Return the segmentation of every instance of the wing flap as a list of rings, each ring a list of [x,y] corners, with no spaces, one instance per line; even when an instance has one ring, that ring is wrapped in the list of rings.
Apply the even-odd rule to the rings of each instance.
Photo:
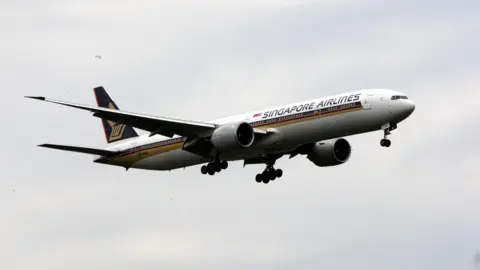
[[[47,144],[42,144],[37,146],[42,147],[60,150],[69,151],[87,154],[104,156],[105,157],[109,157],[113,156],[117,154],[117,152],[100,149],[72,146],[65,145]]]

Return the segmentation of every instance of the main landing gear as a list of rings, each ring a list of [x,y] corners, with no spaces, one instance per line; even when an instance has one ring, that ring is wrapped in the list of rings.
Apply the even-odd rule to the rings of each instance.
[[[380,145],[383,147],[390,147],[391,143],[391,142],[388,138],[387,140],[387,136],[391,134],[391,131],[397,128],[397,125],[395,124],[389,125],[391,124],[388,124],[383,127],[382,128],[384,132],[384,138],[380,141]]]
[[[219,161],[221,160],[216,159],[216,160],[209,162],[207,165],[203,165],[201,168],[201,173],[205,175],[205,174],[214,175],[215,173],[228,168],[228,162],[225,160]]]
[[[283,173],[284,172],[280,169],[273,169],[275,168],[271,165],[267,165],[267,166],[263,172],[259,174],[256,175],[256,178],[255,178],[258,183],[262,182],[266,184],[270,182],[270,181],[274,181],[277,177],[278,178],[282,177]]]

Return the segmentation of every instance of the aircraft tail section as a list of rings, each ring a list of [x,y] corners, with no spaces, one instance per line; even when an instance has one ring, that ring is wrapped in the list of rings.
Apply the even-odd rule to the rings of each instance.
[[[130,126],[125,125],[108,120],[102,119],[102,122],[104,130],[107,143],[111,143],[120,141],[126,139],[133,138],[138,136],[137,132]],[[94,88],[95,97],[97,101],[97,105],[100,107],[112,109],[119,110],[118,106],[116,104],[106,91],[102,86]]]

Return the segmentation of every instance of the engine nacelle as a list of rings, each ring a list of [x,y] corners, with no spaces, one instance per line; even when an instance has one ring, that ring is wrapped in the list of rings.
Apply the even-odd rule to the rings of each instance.
[[[311,161],[316,165],[320,167],[333,166],[345,163],[349,160],[351,153],[351,147],[348,141],[342,138],[337,139],[321,142],[316,143],[308,155],[307,158]]]
[[[250,146],[253,144],[255,135],[252,127],[248,123],[244,122],[238,123],[231,123],[223,125],[215,129],[211,137],[211,141],[214,146],[220,151],[225,150],[232,150],[240,148],[245,148]]]

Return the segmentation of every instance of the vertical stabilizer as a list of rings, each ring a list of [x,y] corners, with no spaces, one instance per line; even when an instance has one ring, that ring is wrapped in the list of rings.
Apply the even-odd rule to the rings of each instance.
[[[108,120],[102,119],[102,122],[104,130],[107,143],[111,143],[120,141],[126,139],[133,138],[138,136],[137,132],[130,126],[125,125],[121,124],[116,125],[116,123]],[[102,86],[94,88],[95,97],[97,101],[97,105],[100,107],[112,109],[119,110],[118,106],[115,103]]]

